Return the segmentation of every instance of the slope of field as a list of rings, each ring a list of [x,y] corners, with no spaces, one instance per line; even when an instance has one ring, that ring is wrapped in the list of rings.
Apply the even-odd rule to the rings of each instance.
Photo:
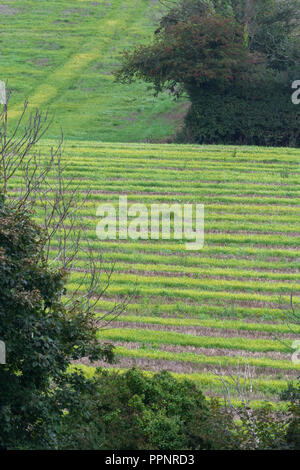
[[[220,393],[220,383],[214,372],[235,374],[247,363],[251,366],[253,375],[253,400],[271,399],[276,401],[287,380],[294,378],[299,374],[300,365],[292,362],[290,346],[300,335],[300,327],[295,325],[293,334],[282,318],[282,312],[288,309],[290,293],[294,293],[295,307],[300,305],[300,208],[299,204],[300,186],[299,150],[291,149],[235,148],[218,146],[185,146],[142,144],[114,144],[74,142],[66,145],[65,156],[69,163],[70,174],[80,186],[83,195],[88,188],[92,192],[90,201],[82,210],[91,244],[95,250],[102,250],[107,263],[116,262],[112,282],[102,301],[98,313],[106,311],[133,291],[135,295],[124,314],[98,333],[101,339],[114,342],[119,361],[116,366],[122,369],[134,365],[150,371],[166,369],[179,374],[186,374],[200,383],[204,390],[211,394]],[[186,251],[184,241],[152,240],[99,241],[96,236],[97,204],[111,202],[117,207],[120,194],[128,196],[128,202],[140,202],[148,205],[156,202],[205,203],[205,247],[200,251]],[[71,277],[70,289],[76,289],[87,263],[82,252],[79,268]],[[46,153],[49,143],[45,142],[41,152]]]
[[[19,113],[24,99],[28,99],[31,105],[43,109],[50,108],[55,115],[55,125],[50,129],[54,138],[61,126],[67,138],[113,141],[161,141],[173,134],[181,122],[187,108],[184,102],[174,103],[167,94],[161,95],[159,99],[153,97],[153,93],[142,83],[126,86],[114,83],[112,73],[120,62],[120,52],[124,49],[149,40],[161,15],[162,7],[158,0],[121,0],[105,1],[61,0],[57,1],[39,0],[10,0],[0,5],[1,30],[0,35],[1,69],[1,80],[8,81],[8,85],[13,91],[10,110],[10,117],[15,119]]]

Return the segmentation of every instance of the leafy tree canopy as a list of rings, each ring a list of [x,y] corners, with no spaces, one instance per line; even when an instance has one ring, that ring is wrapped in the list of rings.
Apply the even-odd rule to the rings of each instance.
[[[161,1],[169,8],[161,20],[152,44],[138,47],[134,50],[124,52],[122,65],[116,73],[116,79],[121,82],[128,83],[137,78],[153,84],[157,93],[165,88],[178,95],[183,89],[188,92],[193,88],[197,88],[208,83],[220,85],[240,79],[247,80],[254,75],[275,78],[277,74],[287,73],[299,67],[299,22],[300,0],[180,0],[177,2]]]
[[[181,21],[174,24],[169,24],[157,33],[154,43],[149,46],[140,46],[132,52],[125,52],[123,65],[117,73],[117,80],[126,83],[138,78],[154,84],[157,93],[165,87],[169,88],[172,92],[177,93],[176,84],[183,84],[187,87],[196,87],[212,81],[220,84],[232,81],[237,73],[243,70],[252,59],[244,43],[244,36],[242,28],[231,18],[225,19],[219,16],[196,16],[190,17],[188,21]]]

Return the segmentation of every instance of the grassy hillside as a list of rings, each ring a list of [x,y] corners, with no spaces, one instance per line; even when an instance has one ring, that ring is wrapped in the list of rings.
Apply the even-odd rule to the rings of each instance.
[[[46,0],[11,0],[0,6],[0,17],[2,26],[0,31],[1,73],[0,79],[8,82],[10,88],[14,90],[10,114],[13,119],[17,116],[24,98],[28,98],[32,106],[38,106],[43,109],[49,108],[56,114],[55,123],[51,130],[51,136],[57,136],[58,128],[62,127],[67,138],[113,141],[161,141],[172,135],[182,120],[186,107],[183,102],[174,103],[168,95],[163,95],[158,99],[153,98],[153,94],[143,83],[127,86],[114,83],[112,73],[120,61],[120,51],[150,38],[161,14],[161,6],[158,0],[123,0],[103,1],[60,0],[50,2]]]
[[[107,263],[117,262],[112,282],[101,305],[101,311],[106,311],[130,292],[136,290],[136,296],[128,307],[127,313],[99,333],[100,338],[115,342],[120,361],[116,366],[123,368],[136,365],[148,370],[167,369],[179,374],[190,374],[209,393],[220,393],[220,386],[214,371],[235,372],[248,362],[253,369],[253,400],[275,399],[287,380],[298,376],[300,365],[293,364],[288,346],[299,336],[300,328],[295,326],[296,335],[292,334],[282,319],[282,307],[288,305],[291,291],[295,296],[295,306],[300,304],[299,280],[300,214],[299,202],[300,188],[299,149],[269,149],[240,147],[235,153],[233,148],[218,146],[188,146],[137,144],[105,144],[93,142],[74,142],[66,147],[65,156],[70,165],[70,173],[80,185],[82,195],[89,187],[92,191],[91,201],[81,211],[94,250],[102,249]],[[129,202],[174,202],[205,203],[205,248],[198,252],[185,251],[184,241],[98,241],[96,234],[96,207],[102,202],[112,202],[117,205],[119,194],[127,194]],[[72,274],[70,289],[75,289],[82,277],[86,262],[82,251],[78,270]],[[46,141],[42,150],[46,152],[48,145]],[[280,337],[285,343],[277,341],[276,336]]]

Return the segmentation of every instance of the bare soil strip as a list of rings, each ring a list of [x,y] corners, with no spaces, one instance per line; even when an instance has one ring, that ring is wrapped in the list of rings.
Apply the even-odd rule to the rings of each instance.
[[[227,329],[226,329],[196,326],[186,326],[164,325],[152,323],[135,322],[115,321],[109,324],[109,329],[113,328],[146,329],[154,331],[169,331],[198,336],[219,337],[225,338],[240,337],[251,339],[275,339],[274,333],[270,332]],[[280,334],[280,339],[298,339],[299,335],[291,333]]]
[[[261,359],[263,358],[267,358],[275,360],[291,360],[291,354],[277,351],[269,352],[261,352],[241,350],[232,350],[224,348],[209,348],[189,346],[159,344],[158,350],[177,353],[183,353],[188,352],[201,355],[210,356],[234,357],[253,358]],[[140,349],[142,343],[136,342],[127,342],[117,341],[112,343],[116,346],[120,346],[125,347],[128,349]],[[151,346],[149,343],[149,347]]]

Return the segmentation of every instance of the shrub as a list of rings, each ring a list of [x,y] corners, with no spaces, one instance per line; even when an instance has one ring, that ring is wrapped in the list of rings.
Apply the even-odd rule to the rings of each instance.
[[[300,120],[299,109],[291,102],[291,89],[287,84],[262,80],[254,83],[242,83],[218,89],[210,86],[191,91],[191,97],[192,105],[185,119],[185,126],[176,139],[180,142],[193,142],[211,144],[229,144],[267,146],[283,146],[300,147]]]
[[[111,348],[99,344],[96,335],[97,329],[90,320],[90,316],[83,313],[80,308],[68,310],[62,299],[65,290],[66,274],[65,270],[51,270],[45,261],[43,248],[45,241],[44,231],[32,221],[30,213],[24,209],[12,208],[0,194],[0,338],[6,343],[7,363],[0,366],[0,448],[15,449],[58,448],[58,432],[63,415],[71,408],[77,393],[81,393],[85,383],[84,376],[75,372],[71,375],[66,373],[71,361],[86,356],[92,360],[101,358],[112,359]]]
[[[116,73],[116,79],[123,83],[129,83],[137,77],[154,84],[157,93],[168,87],[176,95],[176,85],[183,85],[184,89],[191,88],[197,88],[207,83],[221,84],[233,81],[236,74],[246,67],[251,58],[244,43],[243,29],[233,20],[215,16],[191,17],[187,22],[179,22],[166,28],[156,35],[154,43],[149,46],[140,46],[131,52],[124,52],[122,66]]]
[[[180,381],[166,371],[151,375],[133,368],[123,373],[101,370],[89,382],[89,389],[85,386],[82,393],[72,397],[73,406],[65,417],[60,432],[60,440],[62,449],[149,450],[240,450],[299,449],[299,408],[297,413],[292,406],[288,412],[277,411],[268,403],[257,409],[253,409],[245,403],[235,408],[216,398],[206,399],[196,384],[190,380]]]
[[[203,394],[193,382],[188,380],[178,381],[169,373],[165,371],[152,376],[148,376],[134,368],[124,373],[110,373],[102,371],[97,379],[98,385],[98,393],[95,407],[97,411],[93,418],[103,425],[103,444],[101,448],[115,450],[142,450],[147,449],[156,450],[203,449],[226,448],[232,444],[232,440],[226,431],[222,422],[212,425],[210,407]]]

